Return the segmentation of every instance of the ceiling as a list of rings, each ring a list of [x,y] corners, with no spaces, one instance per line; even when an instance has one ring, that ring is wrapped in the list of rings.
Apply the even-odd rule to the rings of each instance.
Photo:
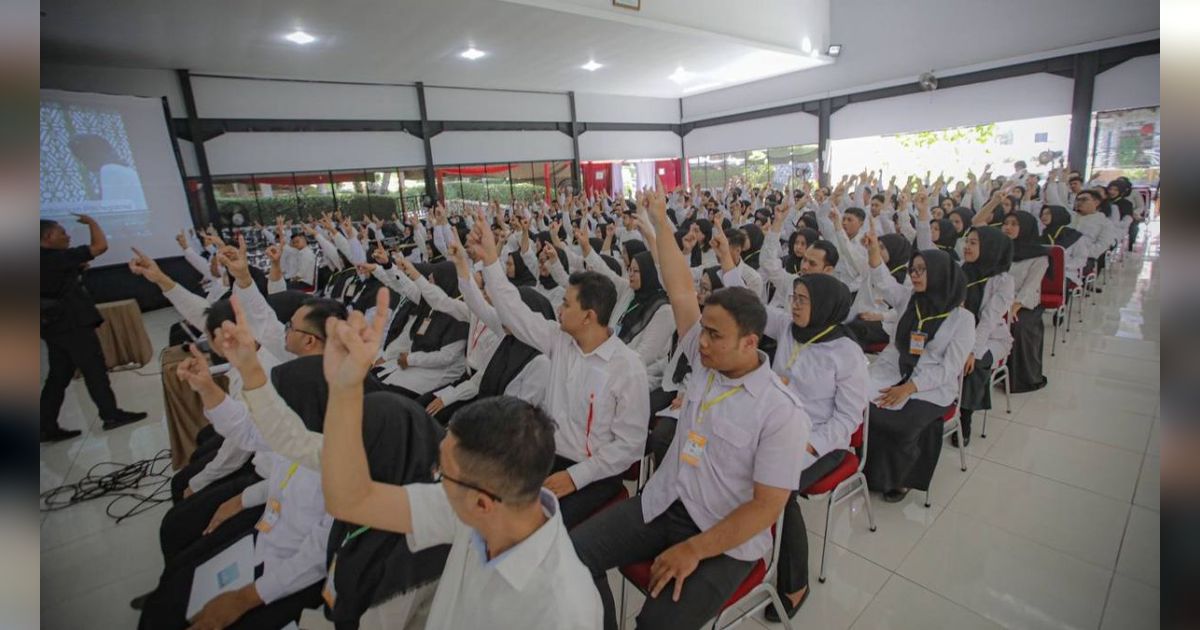
[[[571,91],[675,98],[828,64],[832,60],[788,41],[787,33],[812,32],[811,48],[822,49],[828,32],[828,14],[805,25],[798,11],[780,11],[790,23],[755,29],[751,22],[763,20],[734,12],[741,5],[720,0],[687,0],[696,8],[724,10],[729,19],[661,19],[666,0],[642,0],[646,16],[613,8],[608,0],[357,0],[353,2],[258,0],[117,0],[85,3],[62,0],[42,0],[41,44],[43,62],[147,68],[185,68],[197,73],[317,80],[388,83],[424,82],[431,85],[552,91]],[[300,47],[282,38],[296,28],[312,34],[318,41]],[[472,62],[458,55],[471,45],[488,55]],[[579,68],[591,59],[604,66],[593,73]],[[802,0],[813,5],[829,0]],[[797,0],[758,0],[785,3]]]

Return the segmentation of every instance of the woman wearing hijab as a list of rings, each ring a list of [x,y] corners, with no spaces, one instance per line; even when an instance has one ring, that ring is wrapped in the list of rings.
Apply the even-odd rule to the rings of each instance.
[[[785,507],[779,568],[778,586],[788,618],[792,617],[808,594],[808,555],[807,534],[796,496],[834,470],[846,456],[851,437],[861,424],[869,396],[867,361],[854,336],[843,323],[849,315],[853,299],[844,282],[826,274],[812,274],[796,278],[790,311],[768,306],[765,334],[779,341],[772,367],[786,385],[796,393],[812,422],[806,451],[802,453],[803,467],[798,490]],[[779,614],[772,605],[766,612],[768,621],[779,622]]]
[[[392,390],[415,399],[438,388],[454,382],[461,377],[465,369],[465,353],[469,328],[469,324],[458,320],[446,313],[434,309],[416,287],[415,279],[419,274],[415,267],[407,264],[403,274],[393,276],[398,284],[390,288],[419,303],[411,317],[412,321],[408,334],[409,350],[400,352],[394,365],[388,365],[378,375]],[[455,266],[451,261],[444,261],[433,265],[428,279],[451,298],[458,298],[460,294]]]
[[[670,346],[671,333],[674,329],[674,320],[666,293],[661,284],[652,254],[647,250],[637,254],[630,261],[627,277],[623,276],[618,269],[614,269],[612,259],[599,254],[594,250],[585,251],[585,260],[590,270],[598,272],[612,281],[617,291],[617,301],[608,325],[615,330],[622,342],[639,355],[644,365],[649,366],[666,354]]]
[[[777,208],[775,220],[770,224],[759,259],[760,259],[763,278],[770,283],[771,293],[768,303],[782,309],[790,308],[791,290],[802,269],[804,254],[812,244],[820,240],[819,234],[814,230],[804,227],[796,229],[789,238],[787,255],[781,259],[779,251],[783,227],[787,217],[787,211]]]
[[[1009,271],[1013,257],[1012,241],[999,230],[989,227],[981,227],[972,230],[966,237],[962,269],[966,278],[966,295],[963,307],[974,316],[976,322],[973,348],[966,359],[962,393],[960,399],[962,433],[965,444],[969,444],[972,412],[991,408],[991,374],[993,365],[1000,357],[1007,357],[1012,345],[1012,337],[1005,317],[1014,297],[1014,283]],[[952,436],[951,445],[958,446],[957,436]],[[1033,220],[1031,214],[1021,213]]]
[[[552,245],[547,239],[538,255],[539,282],[534,288],[554,306],[556,307],[562,303],[569,277],[570,264],[568,255],[565,251]]]
[[[934,249],[916,252],[909,265],[911,288],[895,281],[882,261],[881,247],[877,239],[868,234],[871,280],[884,301],[901,314],[889,336],[891,341],[869,368],[873,401],[870,407],[870,447],[865,465],[865,474],[871,489],[883,492],[885,502],[900,502],[911,488],[927,490],[943,445],[941,418],[958,396],[960,375],[974,342],[974,323],[971,314],[961,307],[966,291],[965,277],[948,252]]]
[[[743,226],[740,228],[746,235],[748,239],[748,245],[741,253],[741,259],[750,267],[755,270],[760,269],[760,253],[764,245],[765,237],[763,230],[757,223],[752,223]]]
[[[799,275],[804,253],[809,245],[820,239],[819,234],[813,229],[803,227],[795,230],[788,238],[787,253],[783,259],[782,266],[785,272],[795,275]],[[766,241],[763,246],[768,248],[770,242]]]
[[[1010,273],[1015,283],[1015,293],[1009,308],[1009,319],[1013,341],[1011,353],[1008,359],[1008,374],[1010,391],[1016,393],[1033,391],[1043,388],[1048,382],[1043,373],[1042,355],[1044,330],[1043,316],[1044,310],[1041,306],[1041,285],[1049,265],[1049,247],[1041,243],[1037,231],[1037,218],[1025,212],[1019,212],[1005,218],[1002,231],[1013,242],[1013,263]]]
[[[943,218],[930,221],[928,235],[920,227],[920,221],[918,226],[917,246],[922,249],[937,249],[945,252],[957,263],[960,259],[956,246],[958,242],[958,237],[953,222],[949,219]]]
[[[963,207],[957,207],[950,211],[946,217],[950,220],[954,227],[956,234],[956,238],[961,239],[965,238],[967,232],[971,230],[973,221],[975,214],[973,210]],[[955,247],[961,257],[961,243]]]
[[[1081,282],[1081,271],[1086,264],[1088,255],[1086,244],[1081,240],[1084,234],[1070,227],[1073,218],[1072,213],[1062,206],[1054,205],[1048,205],[1043,208],[1040,216],[1043,227],[1040,242],[1045,245],[1052,246],[1056,245],[1064,248],[1065,275],[1069,283],[1077,285]],[[1065,297],[1069,300],[1071,295],[1068,291]],[[1048,274],[1053,271],[1048,269]]]
[[[506,266],[506,274],[511,282],[518,287],[532,286],[537,284],[537,279],[533,275],[519,251],[511,251],[507,257]]]
[[[860,345],[864,350],[869,347],[888,343],[889,339],[888,333],[883,323],[885,313],[881,312],[885,308],[884,304],[863,305],[864,309],[848,325]],[[896,282],[903,284],[908,277],[908,268],[912,255],[912,243],[904,235],[897,233],[879,235],[883,263]],[[872,296],[877,294],[874,285],[870,283],[868,274],[868,281],[864,285]]]

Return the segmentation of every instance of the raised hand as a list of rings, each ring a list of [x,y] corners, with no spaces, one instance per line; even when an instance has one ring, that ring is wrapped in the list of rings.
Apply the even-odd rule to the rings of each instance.
[[[183,230],[180,230],[175,239],[178,244],[182,249],[186,250],[188,247],[187,239]]]
[[[281,246],[278,244],[273,244],[266,248],[265,252],[272,265],[276,265],[280,264],[282,252]]]
[[[389,318],[389,292],[382,286],[377,294],[376,311],[372,322],[368,324],[363,314],[358,311],[353,311],[345,321],[330,317],[325,323],[326,341],[323,359],[324,376],[332,388],[360,388],[367,372],[373,364]]]
[[[176,371],[177,376],[188,383],[189,387],[194,391],[200,393],[212,387],[217,387],[212,377],[207,359],[197,348],[195,344],[187,344],[191,356],[178,364]]]
[[[250,327],[248,318],[245,314],[240,302],[240,298],[236,294],[230,298],[235,318],[234,322],[226,321],[214,332],[213,344],[232,365],[244,374],[260,366],[257,356],[257,342]]]

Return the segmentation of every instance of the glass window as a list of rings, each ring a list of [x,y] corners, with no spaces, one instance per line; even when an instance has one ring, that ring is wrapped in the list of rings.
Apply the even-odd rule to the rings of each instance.
[[[553,163],[553,169],[554,187],[558,194],[565,195],[574,194],[572,175],[572,171],[573,165],[571,161],[558,161]]]
[[[332,212],[341,208],[344,212],[348,209],[339,207],[334,196],[332,181],[329,173],[325,171],[320,172],[296,173],[295,177],[297,202],[301,213],[305,215],[318,216],[324,212]]]
[[[744,190],[748,190],[746,183],[746,152],[734,152],[726,154],[725,171],[726,189],[730,189],[736,186]]]
[[[746,152],[746,158],[745,175],[747,188],[752,189],[756,188],[761,189],[767,187],[770,183],[771,179],[767,159],[767,150],[752,150]]]
[[[403,209],[407,212],[416,212],[418,216],[425,216],[424,199],[426,192],[425,170],[418,168],[408,168],[400,171],[398,192]],[[389,193],[393,190],[389,186]]]
[[[375,170],[364,172],[364,187],[367,195],[370,212],[381,218],[391,218],[394,214],[398,214],[402,207],[400,202],[401,178],[398,172],[394,170]]]
[[[333,172],[331,175],[333,188],[338,208],[356,220],[362,220],[367,214],[372,212],[370,195],[367,175],[363,170]],[[391,216],[391,212],[381,215],[387,218]]]
[[[470,210],[483,210],[489,201],[486,178],[484,176],[488,167],[482,165],[460,167],[461,187],[462,194],[461,196],[463,207]]]
[[[533,163],[521,162],[510,164],[510,176],[514,199],[523,203],[530,203],[536,200],[545,199],[545,188],[535,178],[535,169]]]
[[[725,155],[721,154],[717,154],[708,156],[708,175],[707,186],[716,196],[716,191],[725,187],[726,183],[726,162]]]
[[[488,200],[498,202],[502,208],[510,208],[513,201],[513,191],[510,180],[511,164],[493,164],[486,167],[482,177],[486,186]]]
[[[250,225],[257,221],[262,221],[258,197],[255,190],[254,177],[214,178],[213,185],[220,222],[217,227],[226,239],[231,238],[231,229]]]
[[[439,189],[440,197],[444,200],[447,210],[454,212],[461,212],[464,207],[464,193],[462,184],[460,167],[442,167],[436,169],[437,179],[437,185]]]
[[[705,179],[704,173],[701,166],[701,158],[697,157],[688,158],[687,169],[688,169],[687,176],[688,186],[695,188],[703,188],[707,185]]]
[[[1128,177],[1135,185],[1157,185],[1160,174],[1160,115],[1158,107],[1098,112],[1093,117],[1093,143],[1090,176],[1106,181],[1122,176]]]
[[[801,187],[805,181],[810,181],[815,183],[818,178],[819,166],[819,152],[817,144],[807,144],[803,145],[795,145],[790,148],[792,159],[791,188],[796,189]]]

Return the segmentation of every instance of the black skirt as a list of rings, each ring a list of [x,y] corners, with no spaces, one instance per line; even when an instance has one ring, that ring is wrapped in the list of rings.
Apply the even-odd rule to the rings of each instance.
[[[1042,359],[1044,336],[1043,308],[1039,307],[1032,309],[1021,309],[1011,329],[1014,340],[1012,350],[1008,360],[1010,387],[1011,393],[1024,393],[1042,389],[1048,382],[1043,373]]]
[[[868,449],[864,472],[871,490],[884,492],[902,488],[928,490],[943,444],[943,416],[949,408],[926,401],[910,398],[902,409],[896,410],[883,409],[870,404]]]
[[[865,350],[870,346],[882,344],[887,344],[890,340],[883,326],[881,321],[870,321],[864,320],[859,316],[846,325],[853,333],[860,346]]]
[[[977,411],[991,409],[991,389],[990,385],[992,373],[993,359],[990,351],[986,351],[983,357],[977,357],[975,362],[974,369],[971,373],[964,376],[961,405],[964,410]]]

